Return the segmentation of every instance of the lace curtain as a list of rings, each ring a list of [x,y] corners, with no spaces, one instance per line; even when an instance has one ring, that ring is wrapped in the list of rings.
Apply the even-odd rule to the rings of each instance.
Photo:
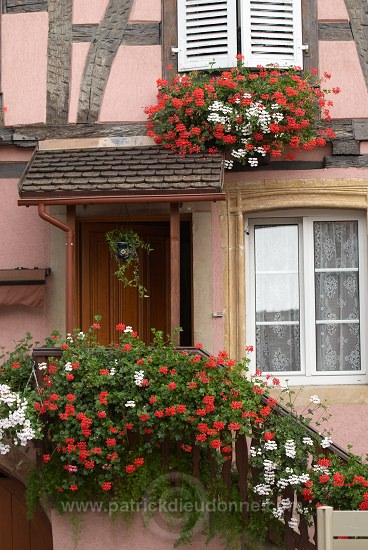
[[[359,299],[358,258],[358,221],[332,221],[330,222],[314,222],[314,247],[315,281],[317,370],[326,371],[361,370],[360,351]]]
[[[307,266],[311,274],[314,267],[315,301],[316,354],[317,370],[335,372],[361,369],[360,350],[358,255],[358,221],[314,221],[313,226],[314,252],[314,265]],[[300,293],[305,289],[300,289],[299,260],[299,229],[297,224],[255,226],[255,276],[256,298],[256,356],[257,368],[269,372],[297,372],[301,370],[300,351]],[[310,345],[307,334],[306,345]]]
[[[298,234],[298,225],[289,225],[255,226],[255,260],[256,294],[256,357],[257,367],[263,371],[273,372],[288,371],[300,371],[299,285]]]

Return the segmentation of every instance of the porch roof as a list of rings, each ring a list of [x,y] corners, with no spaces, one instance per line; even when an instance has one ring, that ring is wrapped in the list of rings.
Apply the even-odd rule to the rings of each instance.
[[[45,199],[89,197],[121,197],[126,195],[130,197],[156,195],[191,195],[218,194],[221,201],[223,178],[223,166],[221,154],[211,155],[205,153],[181,156],[171,151],[155,146],[143,146],[141,147],[108,147],[36,150],[20,180],[19,191],[21,199],[37,199],[41,202]]]

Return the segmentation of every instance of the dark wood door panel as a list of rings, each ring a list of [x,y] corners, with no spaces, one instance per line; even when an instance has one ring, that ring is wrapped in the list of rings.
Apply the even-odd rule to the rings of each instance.
[[[52,550],[53,546],[51,525],[44,511],[40,507],[36,511],[34,516],[30,521],[27,517],[27,512],[25,498],[25,487],[17,480],[4,477],[0,479],[0,550]]]
[[[80,323],[82,330],[87,330],[96,314],[103,316],[99,333],[99,342],[105,345],[117,338],[115,327],[117,323],[124,323],[131,326],[138,331],[139,336],[147,342],[151,340],[151,328],[169,332],[170,323],[169,302],[169,223],[160,222],[124,224],[89,222],[80,224],[79,257],[80,291]],[[143,251],[140,258],[142,277],[142,283],[148,290],[149,298],[140,298],[136,288],[126,287],[114,275],[117,266],[116,261],[109,252],[105,236],[106,232],[123,225],[138,232],[141,238],[150,244],[153,250],[148,254]]]

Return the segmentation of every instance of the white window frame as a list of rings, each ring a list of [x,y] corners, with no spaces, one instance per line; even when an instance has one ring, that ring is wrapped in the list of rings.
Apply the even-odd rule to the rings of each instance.
[[[264,213],[245,216],[245,244],[246,252],[245,256],[246,290],[246,344],[254,346],[254,352],[250,354],[252,373],[256,368],[256,355],[255,282],[254,245],[254,226],[276,223],[289,225],[299,223],[299,280],[300,302],[300,353],[301,371],[277,372],[273,371],[269,373],[281,380],[287,380],[290,385],[322,385],[355,384],[368,383],[366,334],[367,328],[367,213],[355,210],[311,210],[283,211]],[[316,371],[315,294],[313,221],[345,221],[358,221],[359,278],[360,338],[361,371]]]
[[[237,36],[238,26],[241,30],[241,46],[244,57],[243,63],[247,67],[255,67],[262,65],[276,64],[283,69],[292,66],[303,67],[303,50],[308,48],[302,44],[302,19],[301,0],[284,0],[292,11],[292,17],[283,9],[284,3],[280,0],[213,0],[177,0],[178,32],[178,48],[173,50],[178,52],[178,72],[196,70],[209,69],[211,63],[216,68],[228,68],[236,66],[237,43]],[[266,34],[265,43],[259,44],[260,36],[262,32]],[[219,16],[226,11],[227,15],[227,24],[225,29],[223,17]],[[217,42],[213,32],[220,32],[220,37]],[[291,37],[293,46],[289,48],[286,44]],[[218,25],[216,17],[222,21]],[[283,18],[279,17],[279,13],[283,13]]]

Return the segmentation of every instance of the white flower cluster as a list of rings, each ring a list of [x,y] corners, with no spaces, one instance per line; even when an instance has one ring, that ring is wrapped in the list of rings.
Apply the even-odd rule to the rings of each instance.
[[[42,362],[38,364],[38,370],[43,371],[44,369],[45,371],[47,367],[47,363],[46,362]]]
[[[275,481],[275,470],[277,466],[278,465],[270,460],[265,459],[263,462],[264,470],[264,476],[265,480],[268,485],[273,485]]]
[[[248,160],[248,165],[249,163],[251,167],[255,167],[258,166],[258,159],[255,157],[250,157]]]
[[[285,455],[291,458],[295,458],[296,454],[296,452],[295,441],[291,439],[285,442]]]
[[[258,455],[262,455],[262,451],[260,447],[251,447],[250,450],[250,454],[252,457],[256,457]]]
[[[272,490],[270,486],[265,484],[259,484],[254,487],[254,492],[259,495],[264,496],[268,496],[272,494]]]
[[[288,498],[281,500],[279,505],[271,511],[276,518],[281,519],[283,518],[285,510],[290,510],[292,506],[292,501]]]
[[[316,404],[320,404],[321,402],[318,396],[316,395],[312,395],[310,398],[310,402]]]
[[[134,379],[135,385],[140,386],[141,386],[142,382],[144,378],[144,371],[142,370],[138,371],[135,371],[134,375]]]
[[[290,528],[295,529],[298,527],[298,520],[295,518],[291,518],[288,523],[288,524]]]
[[[207,117],[207,121],[216,123],[224,125],[227,131],[231,129],[229,115],[233,114],[233,107],[226,105],[220,101],[214,101],[208,108],[211,113]]]
[[[67,362],[65,365],[64,370],[67,371],[72,371],[73,369],[71,362]]]
[[[321,447],[324,448],[328,448],[332,443],[332,439],[330,437],[326,436],[322,441],[321,443]]]
[[[115,367],[111,367],[109,373],[110,376],[114,376],[116,373],[116,369]]]
[[[124,333],[131,333],[133,332],[133,328],[130,326],[126,326],[126,329],[125,327]]]
[[[125,403],[125,407],[135,407],[136,405],[134,400],[130,400]]]
[[[277,450],[277,445],[276,441],[272,440],[265,442],[264,446],[266,450]]]
[[[325,466],[317,464],[315,464],[312,466],[314,471],[317,472],[328,475],[330,475],[330,470]]]
[[[229,169],[229,170],[233,168],[233,161],[231,160],[224,160],[224,167],[225,169]]]
[[[301,484],[305,484],[310,478],[309,479],[309,474],[305,473],[299,476],[295,474],[293,474],[287,478],[280,478],[277,483],[277,486],[283,489],[289,486]]]
[[[31,422],[26,416],[27,408],[28,404],[26,399],[21,397],[18,393],[12,392],[9,386],[5,384],[0,385],[0,405],[4,403],[5,407],[1,407],[2,414],[8,409],[7,414],[0,419],[0,441],[5,437],[12,437],[14,445],[19,445],[26,446],[28,441],[32,440],[36,435],[36,430],[32,427]],[[10,450],[10,446],[1,442],[0,445],[0,454],[7,454]]]
[[[305,437],[302,439],[302,443],[310,446],[313,446],[313,440],[309,437]]]

